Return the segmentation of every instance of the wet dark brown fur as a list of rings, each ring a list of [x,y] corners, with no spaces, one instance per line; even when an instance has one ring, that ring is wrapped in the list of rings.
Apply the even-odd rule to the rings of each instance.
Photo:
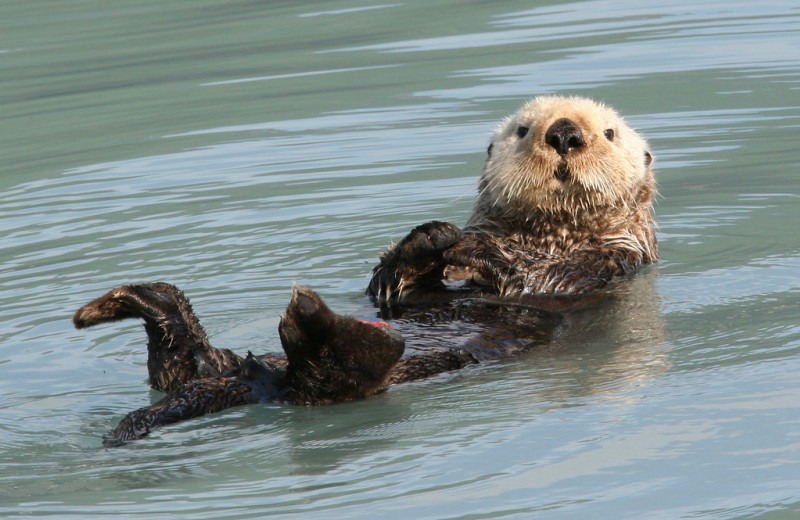
[[[502,123],[492,138],[473,215],[462,230],[449,223],[435,221],[419,226],[381,257],[367,291],[381,306],[416,304],[431,298],[431,292],[490,294],[513,300],[538,295],[580,295],[602,287],[615,276],[628,273],[657,259],[657,245],[651,212],[655,186],[651,169],[652,157],[645,142],[615,111],[585,98],[542,97],[534,99]]]
[[[243,361],[238,355],[227,349],[218,349],[211,346],[204,330],[195,316],[187,298],[174,286],[164,283],[122,286],[109,292],[78,310],[73,317],[73,322],[77,328],[84,328],[106,322],[122,320],[128,318],[143,318],[148,340],[148,368],[150,383],[153,388],[165,392],[175,391],[193,380],[219,376],[239,367]]]
[[[318,405],[359,399],[381,392],[387,385],[411,381],[476,362],[470,354],[441,351],[400,360],[404,352],[404,338],[385,322],[366,322],[337,314],[330,310],[316,293],[297,286],[279,326],[279,334],[286,357],[248,354],[243,358],[229,350],[212,347],[188,300],[177,287],[163,282],[118,287],[84,306],[73,315],[73,322],[78,329],[129,318],[142,318],[148,338],[148,370],[152,387],[168,394],[156,404],[130,412],[106,438],[105,444],[110,446],[141,438],[157,427],[239,405],[277,401],[293,404]]]

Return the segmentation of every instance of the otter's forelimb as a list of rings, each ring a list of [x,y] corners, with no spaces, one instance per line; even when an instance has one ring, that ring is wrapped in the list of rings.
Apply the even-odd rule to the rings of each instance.
[[[366,292],[380,305],[397,302],[419,287],[431,288],[435,287],[444,288],[441,282],[446,264],[443,258],[443,253],[463,237],[463,232],[457,227],[446,222],[432,221],[415,228],[395,246],[391,248],[381,256],[379,265],[373,269],[372,277]]]

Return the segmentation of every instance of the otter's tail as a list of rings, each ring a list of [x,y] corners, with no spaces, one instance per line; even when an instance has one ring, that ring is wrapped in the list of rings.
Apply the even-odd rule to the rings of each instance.
[[[156,428],[165,425],[219,411],[235,406],[258,402],[259,398],[253,392],[250,386],[235,377],[219,377],[192,381],[180,390],[167,396],[153,405],[136,410],[126,415],[115,429],[105,437],[103,445],[109,447],[116,446],[128,441],[142,438]]]

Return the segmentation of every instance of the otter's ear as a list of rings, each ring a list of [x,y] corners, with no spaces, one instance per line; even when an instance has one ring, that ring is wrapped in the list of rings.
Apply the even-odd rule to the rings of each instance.
[[[490,143],[487,149],[487,158],[490,158],[491,156],[492,151],[493,147],[493,143]]]
[[[653,156],[652,155],[649,151],[645,151],[644,158],[645,158],[644,163],[645,161],[645,166],[650,166],[653,160]]]

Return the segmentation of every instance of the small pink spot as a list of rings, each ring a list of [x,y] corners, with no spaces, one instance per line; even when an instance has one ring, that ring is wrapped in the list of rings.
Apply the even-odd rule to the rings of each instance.
[[[386,328],[393,329],[392,325],[387,322],[383,322],[362,320],[357,320],[359,321],[366,324],[376,327],[381,328]]]

